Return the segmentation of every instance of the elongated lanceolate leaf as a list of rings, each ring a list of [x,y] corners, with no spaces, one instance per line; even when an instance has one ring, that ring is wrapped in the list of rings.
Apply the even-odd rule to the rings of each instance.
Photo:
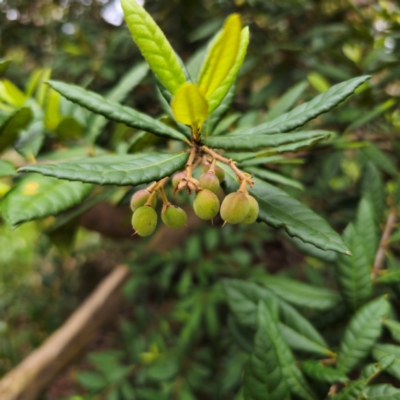
[[[352,370],[371,350],[381,333],[382,327],[381,319],[389,313],[389,304],[385,298],[381,297],[366,304],[355,314],[347,326],[340,344],[337,363],[337,367],[340,372],[346,374]]]
[[[218,88],[216,89],[208,99],[209,109],[209,114],[211,114],[215,111],[227,94],[234,82],[236,78],[243,63],[246,54],[249,41],[249,31],[248,26],[242,29],[240,40],[239,49],[237,56],[233,65],[229,72]]]
[[[308,121],[328,111],[339,104],[354,92],[356,88],[366,81],[371,76],[363,76],[354,78],[336,85],[332,87],[327,91],[321,94],[312,100],[303,104],[273,120],[262,124],[248,130],[242,131],[242,135],[251,135],[270,134],[292,130],[303,125]]]
[[[142,113],[136,111],[126,106],[123,106],[116,102],[105,98],[93,92],[88,91],[78,86],[70,85],[62,82],[52,81],[48,81],[52,88],[69,100],[97,114],[102,115],[107,118],[127,125],[139,129],[161,136],[183,141],[186,137],[174,129]]]
[[[248,136],[240,134],[240,133],[221,136],[215,136],[204,139],[204,143],[209,146],[215,148],[220,148],[226,150],[234,150],[238,151],[245,150],[255,150],[266,147],[273,147],[298,142],[305,140],[314,140],[319,141],[327,138],[332,134],[331,132],[316,130],[318,131],[310,131],[287,133],[281,133],[270,135],[254,135]]]
[[[254,168],[246,168],[245,171],[264,180],[288,186],[293,187],[300,190],[304,190],[304,186],[299,182],[293,179],[287,177],[278,173],[265,169],[258,168],[252,167]]]
[[[1,202],[1,210],[4,218],[10,226],[15,227],[24,222],[57,214],[81,202],[89,193],[94,185],[84,184],[80,182],[71,182],[43,176],[38,174],[29,174],[17,183],[7,194]]]
[[[134,40],[151,68],[158,77],[164,86],[173,94],[180,86],[186,82],[184,73],[176,56],[174,51],[165,36],[161,30],[152,18],[136,0],[122,0],[121,3],[127,24],[130,30]]]
[[[358,233],[352,224],[349,224],[343,235],[345,242],[352,253],[352,257],[343,256],[343,255],[338,256],[336,264],[336,276],[338,280],[341,292],[347,304],[354,310],[368,300],[372,292],[372,281],[370,275],[370,265],[364,247],[364,239],[363,234]]]
[[[400,389],[394,387],[388,384],[378,384],[376,385],[370,385],[364,389],[365,398],[369,400],[400,400]]]
[[[67,162],[56,164],[38,164],[26,166],[18,170],[21,172],[36,172],[46,175],[68,180],[94,183],[104,185],[136,185],[162,179],[164,177],[169,176],[178,170],[182,169],[186,163],[188,158],[188,153],[175,153],[163,154],[148,154],[126,155],[120,156],[116,155],[87,158],[71,162]]]
[[[345,382],[349,380],[346,376],[335,369],[325,366],[317,361],[306,361],[301,363],[301,368],[303,372],[311,378],[315,380],[330,383],[341,382]]]
[[[383,358],[391,355],[395,356],[394,362],[387,368],[387,372],[389,373],[397,379],[400,380],[400,346],[396,345],[386,344],[379,344],[373,347],[372,355],[375,360],[379,362]]]
[[[345,254],[350,254],[339,235],[320,217],[305,205],[293,198],[283,191],[259,179],[254,178],[255,183],[253,188],[250,191],[251,195],[255,197],[258,202],[260,207],[260,211],[258,220],[266,223],[276,228],[284,228],[289,235],[297,237],[302,240],[324,250],[331,250]],[[235,176],[229,167],[219,164],[225,171],[225,187],[228,192],[237,191],[238,185]]]
[[[245,400],[290,400],[290,388],[285,375],[284,368],[292,361],[290,351],[282,339],[276,321],[264,303],[260,302],[257,313],[257,330],[254,341],[254,349],[247,366],[244,379],[244,396]]]
[[[146,63],[140,63],[134,66],[118,83],[107,95],[106,98],[116,102],[120,102],[124,100],[131,90],[139,84],[146,75],[149,69]],[[92,120],[90,124],[89,135],[90,141],[94,142],[99,135],[107,124],[107,119],[101,115],[96,115]]]

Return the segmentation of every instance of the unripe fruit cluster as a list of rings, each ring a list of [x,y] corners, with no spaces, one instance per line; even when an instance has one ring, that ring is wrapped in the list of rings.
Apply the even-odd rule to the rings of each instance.
[[[203,172],[200,176],[198,180],[192,179],[187,179],[186,172],[178,172],[172,178],[172,183],[176,192],[181,190],[186,187],[190,192],[190,185],[196,185],[196,194],[193,204],[193,208],[196,215],[202,219],[207,220],[214,219],[220,210],[221,217],[226,223],[233,224],[243,223],[244,224],[251,224],[255,222],[258,216],[259,211],[259,207],[255,198],[249,195],[245,189],[227,195],[222,202],[221,207],[219,199],[216,194],[220,187],[220,182],[224,180],[224,171],[217,166],[211,170]],[[157,203],[156,193],[149,189],[144,189],[137,192],[133,195],[130,204],[133,212],[132,221],[132,225],[136,233],[140,236],[148,236],[152,234],[156,228],[158,217],[155,210]],[[187,219],[187,215],[185,211],[179,207],[170,204],[166,198],[164,190],[161,187],[163,202],[163,206],[161,214],[161,218],[164,224],[173,229],[178,229],[186,225]]]

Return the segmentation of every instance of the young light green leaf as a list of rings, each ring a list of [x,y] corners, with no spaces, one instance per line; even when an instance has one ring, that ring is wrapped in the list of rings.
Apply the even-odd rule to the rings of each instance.
[[[146,154],[141,153],[136,155],[116,155],[87,158],[80,160],[55,164],[38,164],[26,166],[18,170],[21,172],[37,172],[44,175],[56,177],[62,179],[107,185],[130,185],[135,186],[139,184],[155,181],[171,175],[178,170],[182,169],[186,163],[188,158],[188,153]]]
[[[285,368],[290,369],[293,360],[289,349],[281,336],[275,319],[265,303],[260,302],[257,311],[257,329],[254,341],[254,349],[245,371],[244,382],[244,396],[245,400],[290,400],[290,387],[286,375]]]
[[[341,382],[345,382],[349,380],[349,378],[335,369],[326,366],[317,361],[305,361],[301,363],[301,368],[304,373],[314,380],[330,383]]]
[[[0,121],[0,152],[11,146],[17,139],[20,131],[28,126],[31,121],[33,116],[31,109],[27,107],[23,107],[18,109],[12,113],[5,119]]]
[[[270,135],[255,135],[247,136],[240,133],[224,135],[225,136],[214,136],[204,139],[204,143],[210,147],[236,151],[249,150],[254,151],[266,147],[276,147],[285,144],[289,144],[299,142],[305,140],[310,141],[319,141],[327,138],[333,133],[325,131],[318,130],[314,131],[310,131],[287,133],[281,133]]]
[[[379,362],[383,358],[390,355],[394,355],[395,359],[392,365],[387,368],[387,372],[389,373],[397,379],[400,380],[400,346],[387,344],[378,344],[373,348],[372,355],[375,360]]]
[[[394,387],[388,384],[379,384],[367,386],[364,390],[365,398],[369,400],[400,400],[400,389]]]
[[[313,309],[320,310],[328,310],[336,306],[341,300],[340,296],[336,291],[326,288],[314,286],[290,279],[278,276],[269,275],[260,277],[258,281],[281,298],[288,302],[298,306],[302,306]]]
[[[350,254],[347,248],[344,244],[341,238],[325,221],[306,206],[279,189],[259,179],[255,178],[255,182],[254,187],[250,190],[250,194],[255,197],[258,202],[260,207],[259,220],[268,224],[276,228],[284,228],[289,235],[297,237],[305,242],[310,243],[324,250],[331,250],[345,254]],[[225,189],[229,192],[236,191],[238,188],[236,177],[229,167],[219,164],[225,170]]]
[[[289,89],[280,99],[276,101],[269,110],[264,117],[263,122],[271,121],[278,117],[292,108],[296,103],[304,92],[308,85],[307,81],[302,81]]]
[[[99,114],[107,118],[141,130],[144,130],[157,135],[183,141],[187,140],[184,135],[172,128],[142,113],[136,111],[126,106],[123,106],[116,102],[105,98],[93,92],[88,91],[78,86],[70,85],[62,82],[52,81],[48,81],[51,87],[69,100],[97,114]]]
[[[113,101],[118,102],[124,101],[127,96],[143,79],[147,75],[148,71],[148,67],[146,63],[139,63],[132,68],[118,83],[107,95],[106,98]],[[91,121],[89,130],[88,135],[91,142],[93,143],[102,131],[107,123],[107,119],[100,115],[96,115]]]
[[[355,89],[365,82],[371,76],[361,76],[338,84],[316,97],[312,100],[303,104],[273,120],[242,132],[243,135],[257,135],[278,133],[292,130],[303,125],[308,121],[328,111],[339,104],[353,93]]]
[[[378,337],[380,336],[382,328],[381,323],[382,318],[389,313],[389,305],[385,297],[381,297],[364,305],[353,317],[347,326],[341,341],[338,356],[337,365],[339,372],[347,374],[369,353]]]
[[[47,177],[37,174],[29,174],[17,183],[6,195],[1,203],[1,209],[3,217],[11,227],[15,227],[25,222],[57,214],[81,202],[89,193],[93,186],[89,184],[84,184],[80,182],[71,182]]]
[[[293,179],[287,177],[278,173],[265,169],[258,168],[252,167],[254,168],[246,168],[246,172],[247,172],[261,179],[288,186],[301,190],[304,190],[304,186],[299,182]]]
[[[163,33],[153,19],[136,0],[122,0],[121,3],[124,13],[126,21],[134,40],[138,46],[142,54],[148,63],[150,67],[170,93],[174,94],[178,88],[186,82],[184,73],[176,56],[174,51]]]
[[[364,240],[363,235],[358,233],[352,224],[348,224],[343,236],[345,242],[350,250],[352,257],[343,256],[343,255],[338,256],[336,265],[337,277],[342,295],[349,306],[355,310],[369,298],[372,292],[372,281],[370,275],[370,265],[364,247]]]
[[[246,54],[249,41],[249,31],[248,27],[244,27],[241,32],[239,48],[235,61],[232,67],[227,75],[220,85],[212,94],[208,99],[209,109],[209,114],[211,114],[215,111],[227,94],[235,80],[243,63]]]
[[[16,169],[12,163],[7,161],[1,160],[0,161],[0,178],[3,177],[5,177],[15,175],[16,171]]]

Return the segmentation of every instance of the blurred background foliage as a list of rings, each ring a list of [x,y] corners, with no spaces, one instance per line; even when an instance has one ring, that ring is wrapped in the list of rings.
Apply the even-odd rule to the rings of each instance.
[[[100,334],[93,344],[92,353],[64,375],[43,395],[43,399],[231,399],[238,399],[242,368],[246,360],[246,340],[228,316],[219,281],[221,277],[256,279],[266,273],[278,273],[320,286],[335,287],[332,263],[336,257],[328,252],[323,254],[265,226],[213,228],[203,224],[163,254],[143,255],[146,241],[130,238],[128,196],[122,189],[109,188],[107,193],[94,191],[80,211],[65,213],[63,223],[53,217],[26,224],[13,231],[3,222],[0,226],[0,374],[7,372],[54,331],[116,264],[124,262],[132,267],[134,277],[125,288],[127,303],[116,324]],[[308,100],[338,82],[363,74],[372,74],[371,82],[362,86],[350,100],[312,122],[313,127],[321,127],[338,133],[333,139],[316,147],[266,161],[271,180],[327,218],[331,225],[340,232],[354,219],[360,198],[366,196],[374,205],[377,227],[385,223],[390,206],[396,205],[400,150],[400,7],[395,0],[146,0],[146,6],[182,58],[193,70],[205,46],[229,13],[239,12],[250,27],[251,40],[246,61],[242,68],[232,109],[220,123],[219,129],[228,131],[271,119],[304,100]],[[118,1],[96,0],[0,0],[0,58],[11,63],[0,63],[0,117],[15,110],[28,98],[35,99],[34,116],[39,125],[25,129],[13,150],[8,146],[0,159],[18,165],[55,151],[138,153],[145,146],[159,147],[160,139],[112,123],[98,122],[101,128],[93,128],[93,117],[59,98],[41,83],[50,77],[84,86],[101,93],[108,93],[142,59],[125,26]],[[151,74],[144,73],[127,94],[126,103],[152,115],[159,115],[162,111]],[[399,234],[396,229],[389,254],[392,268],[400,268]],[[337,345],[339,326],[332,328],[317,315],[309,315],[319,322],[333,346]],[[0,196],[5,194],[15,180],[0,177]],[[338,308],[334,323],[347,313]],[[236,342],[226,332],[234,332]],[[26,127],[32,118],[26,114]]]

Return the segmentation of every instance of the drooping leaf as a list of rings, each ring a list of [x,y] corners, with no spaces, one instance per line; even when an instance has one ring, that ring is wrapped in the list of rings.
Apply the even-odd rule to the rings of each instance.
[[[299,182],[293,179],[287,177],[278,173],[265,169],[258,168],[252,167],[254,168],[246,168],[245,171],[261,179],[288,186],[301,190],[304,190],[304,186]]]
[[[179,170],[186,164],[188,157],[188,153],[180,153],[156,154],[118,155],[96,157],[56,164],[38,164],[26,166],[18,170],[21,172],[37,172],[47,176],[51,176],[62,179],[107,185],[130,185],[135,186],[139,184],[159,180],[174,173]]]
[[[260,301],[257,311],[257,329],[254,341],[254,349],[245,371],[244,384],[244,396],[245,400],[290,400],[290,389],[284,369],[288,367],[292,361],[290,351],[281,336],[276,321],[266,305]]]
[[[355,310],[369,298],[372,292],[372,282],[370,274],[370,265],[364,249],[364,237],[357,232],[352,224],[349,224],[344,233],[344,240],[353,256],[349,257],[340,255],[337,259],[336,268],[336,276],[338,280],[341,292],[345,300],[350,307]]]
[[[182,86],[176,91],[171,104],[172,109],[175,119],[182,124],[192,126],[195,132],[199,132],[208,114],[208,105],[206,100],[197,86],[191,83],[187,83]]]
[[[0,160],[0,178],[14,175],[16,173],[16,169],[12,163],[4,160]]]
[[[150,67],[170,93],[174,94],[186,81],[184,73],[176,56],[174,51],[163,33],[150,15],[134,0],[122,0],[121,3],[124,13],[126,21],[134,40],[148,63]]]
[[[143,79],[147,75],[148,71],[148,67],[146,63],[139,63],[132,68],[118,83],[106,96],[106,98],[116,102],[120,102],[124,101],[127,96]],[[94,142],[99,135],[102,131],[107,123],[107,119],[100,115],[96,115],[91,121],[88,135],[91,142]]]
[[[221,31],[213,42],[209,50],[202,67],[200,73],[198,80],[198,85],[200,90],[204,95],[207,100],[222,83],[232,68],[238,55],[242,28],[242,22],[239,14],[232,14],[227,18]]]
[[[25,222],[57,214],[81,202],[89,193],[93,186],[89,184],[84,184],[80,182],[71,182],[43,176],[38,174],[29,174],[18,182],[7,194],[1,202],[1,211],[4,218],[10,226],[15,227]]]
[[[289,144],[307,140],[308,142],[319,141],[327,138],[333,133],[325,131],[318,130],[316,131],[309,131],[289,133],[281,133],[270,135],[255,135],[247,136],[240,133],[220,136],[214,136],[204,139],[204,143],[210,147],[236,151],[249,150],[256,150],[267,147],[276,147],[285,144]]]
[[[341,382],[345,382],[349,380],[349,378],[335,369],[324,365],[317,361],[313,361],[305,361],[301,363],[301,368],[303,372],[311,378],[315,380],[330,383]]]
[[[381,320],[389,311],[389,305],[385,297],[381,297],[366,304],[357,311],[347,326],[341,341],[338,354],[337,367],[340,372],[346,374],[352,370],[371,350],[375,342],[380,335],[382,329]]]
[[[53,81],[49,81],[51,87],[69,100],[97,114],[102,115],[107,118],[127,125],[138,129],[147,131],[157,135],[183,141],[186,137],[174,129],[152,118],[145,114],[136,111],[128,107],[120,105],[119,103],[107,99],[93,92],[88,91],[78,86],[71,85],[61,82]]]
[[[286,301],[298,306],[302,306],[318,310],[327,310],[336,306],[340,301],[340,296],[336,291],[326,288],[318,287],[279,276],[268,275],[270,276],[263,276],[258,279],[264,286]]]
[[[324,250],[331,250],[346,254],[350,254],[347,248],[344,244],[341,238],[325,221],[306,206],[283,191],[259,179],[255,178],[255,183],[253,188],[249,191],[251,195],[255,197],[259,204],[260,210],[258,220],[266,223],[276,228],[284,228],[289,235],[297,237],[305,242],[310,243]],[[235,175],[230,168],[224,165],[220,164],[221,168],[225,170],[225,187],[228,192],[236,191],[238,186]]]
[[[361,76],[338,84],[316,97],[312,100],[303,104],[273,120],[241,132],[244,135],[257,135],[278,133],[292,130],[303,125],[308,121],[328,111],[339,104],[353,93],[355,89],[365,82],[371,76]]]
[[[387,372],[389,373],[397,379],[400,380],[400,346],[388,344],[379,344],[374,346],[372,353],[374,359],[379,362],[383,358],[392,355],[396,357],[392,365],[387,368]]]
[[[364,390],[365,398],[369,400],[400,400],[400,389],[394,387],[388,384],[379,384],[367,386]]]
[[[236,79],[246,54],[249,41],[249,31],[248,27],[244,27],[241,32],[239,48],[235,61],[231,69],[217,89],[216,89],[208,99],[209,109],[209,114],[211,114],[215,111],[227,94]]]
[[[31,121],[33,115],[31,109],[27,107],[22,108],[18,109],[11,114],[4,120],[0,122],[0,152],[4,151],[5,149],[9,147],[17,140],[19,132],[23,129],[26,128]]]

